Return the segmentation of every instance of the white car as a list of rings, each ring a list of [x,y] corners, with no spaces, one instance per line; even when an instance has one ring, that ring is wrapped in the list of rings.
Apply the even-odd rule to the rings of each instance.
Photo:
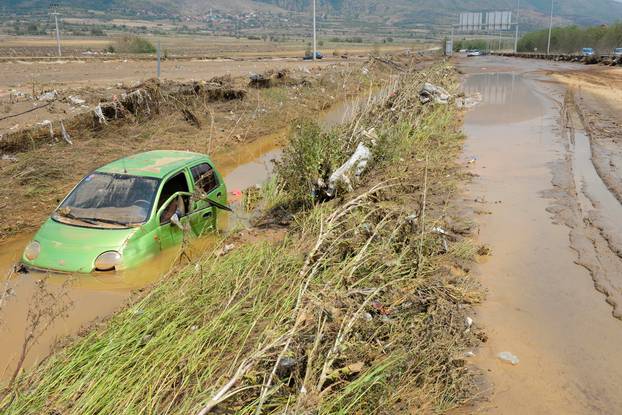
[[[467,57],[472,57],[481,56],[482,54],[480,50],[475,49],[473,50],[468,50],[467,53]]]

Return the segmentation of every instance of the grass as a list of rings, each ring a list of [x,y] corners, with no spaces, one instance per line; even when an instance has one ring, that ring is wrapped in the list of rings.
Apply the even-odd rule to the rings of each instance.
[[[417,90],[425,80],[454,89],[456,82],[454,71],[443,63],[423,72],[406,72],[347,125],[325,134],[310,122],[298,123],[275,180],[258,191],[268,206],[280,206],[294,217],[284,240],[243,244],[222,258],[214,251],[169,277],[143,299],[112,319],[107,326],[60,352],[31,374],[24,374],[0,402],[0,412],[13,415],[36,413],[92,414],[287,413],[347,414],[443,413],[464,403],[476,392],[462,352],[477,345],[477,330],[464,330],[470,306],[482,298],[469,274],[454,275],[448,269],[473,256],[472,242],[447,227],[462,173],[454,161],[462,142],[459,117],[453,106],[422,105]],[[305,195],[301,204],[298,189],[313,189],[319,173],[313,169],[345,160],[358,140],[375,141],[373,167],[354,183],[354,190],[325,203]],[[297,149],[309,153],[297,156]]]

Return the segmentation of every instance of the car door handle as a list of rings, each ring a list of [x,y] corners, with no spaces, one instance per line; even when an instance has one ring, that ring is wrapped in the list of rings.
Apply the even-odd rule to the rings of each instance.
[[[203,214],[203,218],[208,218],[212,216],[212,211],[209,211]]]

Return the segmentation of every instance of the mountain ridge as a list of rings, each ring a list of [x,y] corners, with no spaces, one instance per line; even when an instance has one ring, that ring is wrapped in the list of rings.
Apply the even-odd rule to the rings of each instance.
[[[379,19],[391,24],[422,24],[456,23],[459,12],[473,11],[515,10],[517,0],[318,0],[318,11],[320,18],[328,16],[362,20]],[[81,10],[114,11],[118,14],[157,16],[192,16],[209,13],[210,11],[231,13],[260,12],[280,14],[309,12],[312,0],[126,0],[101,0],[95,3],[89,0],[56,0],[64,10]],[[567,0],[558,4],[555,13],[558,23],[589,25],[611,23],[622,18],[622,0]],[[521,0],[522,19],[536,26],[542,25],[548,16],[550,4],[549,0]],[[0,9],[5,13],[18,13],[41,12],[49,7],[49,0],[3,0]]]

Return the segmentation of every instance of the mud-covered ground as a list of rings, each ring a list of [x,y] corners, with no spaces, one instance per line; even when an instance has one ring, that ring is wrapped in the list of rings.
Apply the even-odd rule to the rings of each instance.
[[[622,70],[618,68],[597,67],[589,70],[572,71],[561,73],[554,73],[553,77],[564,83],[572,94],[571,100],[574,104],[583,125],[589,134],[593,155],[593,162],[599,174],[616,197],[622,202]]]
[[[467,139],[465,157],[471,164],[474,178],[470,196],[480,227],[480,239],[492,247],[493,255],[478,267],[488,294],[476,320],[486,328],[489,339],[473,361],[489,375],[491,396],[479,412],[495,414],[563,414],[618,413],[622,403],[620,396],[622,369],[619,345],[622,341],[621,305],[622,293],[622,206],[616,186],[621,173],[619,161],[622,145],[619,141],[619,70],[574,64],[492,57],[462,61],[460,66],[466,74],[464,84],[467,94],[481,94],[482,102],[468,113],[465,120]],[[514,365],[499,357],[503,351],[517,358]]]

